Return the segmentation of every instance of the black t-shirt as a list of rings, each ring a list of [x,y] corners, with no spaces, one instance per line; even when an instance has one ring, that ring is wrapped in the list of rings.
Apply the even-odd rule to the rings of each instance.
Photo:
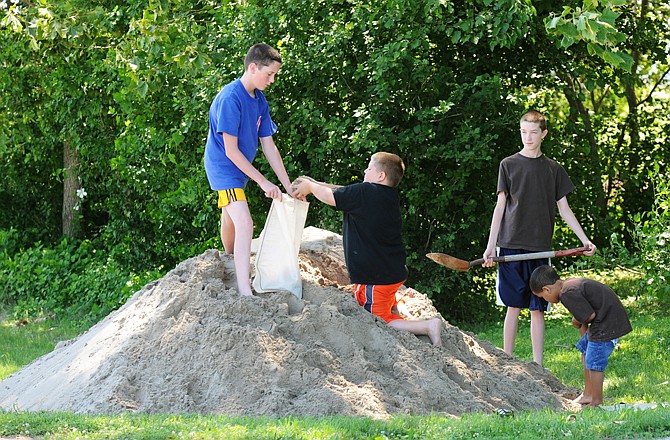
[[[530,158],[517,153],[504,159],[500,163],[497,189],[498,193],[502,191],[507,194],[505,211],[502,220],[497,244],[502,248],[521,249],[536,251],[545,251],[551,249],[557,201],[564,197],[573,190],[574,186],[563,167],[555,161],[543,155],[536,158]]]
[[[595,342],[606,342],[624,335],[632,331],[632,327],[624,307],[615,292],[607,286],[594,280],[583,278],[573,278],[564,281],[561,289],[560,300],[577,321],[584,323],[595,311],[596,315],[589,325],[588,340]]]
[[[364,182],[338,188],[333,191],[337,209],[343,212],[343,240],[345,259],[351,282],[359,284],[376,284],[380,285],[400,283],[407,278],[406,255],[402,238],[402,222],[400,210],[399,193],[397,188],[379,184]]]

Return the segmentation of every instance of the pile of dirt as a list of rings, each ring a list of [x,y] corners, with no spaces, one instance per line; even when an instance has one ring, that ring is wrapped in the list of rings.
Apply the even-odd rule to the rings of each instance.
[[[215,249],[182,262],[162,278],[145,286],[118,310],[75,339],[58,344],[54,351],[40,358],[0,383],[0,407],[6,409],[92,413],[118,413],[128,411],[266,416],[300,416],[346,415],[386,417],[392,414],[439,414],[458,415],[466,412],[549,408],[568,409],[575,391],[533,363],[516,360],[490,344],[464,332],[444,321],[441,347],[430,346],[428,339],[392,329],[360,307],[350,295],[340,236],[315,228],[306,228],[299,257],[303,284],[302,300],[287,292],[269,293],[250,298],[240,297],[236,291],[233,258]],[[415,290],[405,288],[403,313],[419,319],[439,315],[428,298]]]

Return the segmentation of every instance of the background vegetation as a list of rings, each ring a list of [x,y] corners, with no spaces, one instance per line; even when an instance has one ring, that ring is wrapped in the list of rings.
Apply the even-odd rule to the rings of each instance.
[[[458,323],[493,318],[499,311],[491,305],[491,272],[455,273],[439,268],[424,257],[425,252],[440,251],[471,260],[484,251],[493,206],[498,162],[519,149],[518,118],[529,107],[544,111],[550,119],[550,136],[543,150],[565,166],[578,189],[568,198],[581,223],[605,256],[601,264],[648,265],[652,270],[639,291],[668,302],[667,214],[668,112],[668,2],[644,0],[576,1],[452,0],[305,0],[228,2],[189,0],[82,1],[78,0],[5,0],[0,3],[0,204],[0,279],[2,303],[14,306],[16,316],[68,312],[97,319],[120,304],[146,281],[207,248],[219,246],[215,194],[208,188],[202,164],[209,103],[221,87],[241,74],[243,55],[251,44],[261,41],[277,46],[285,61],[277,81],[266,93],[279,129],[276,138],[291,178],[303,174],[341,184],[360,180],[370,153],[383,149],[400,154],[409,167],[401,188],[410,271],[408,284],[430,295],[445,317]],[[308,223],[339,232],[339,214],[315,203],[310,210]],[[269,203],[253,183],[248,190],[256,226],[263,224]],[[576,237],[559,222],[554,247],[576,246]],[[262,159],[257,164],[268,174],[271,170]]]

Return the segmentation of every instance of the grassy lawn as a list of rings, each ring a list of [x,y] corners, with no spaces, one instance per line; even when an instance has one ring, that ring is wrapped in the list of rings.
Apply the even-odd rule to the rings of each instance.
[[[644,306],[635,295],[635,280],[628,279],[626,273],[605,274],[606,281],[624,296],[635,331],[620,340],[620,347],[611,358],[605,377],[605,404],[628,403],[656,403],[658,408],[641,411],[630,408],[607,411],[600,409],[588,409],[575,413],[545,410],[521,412],[505,418],[494,414],[469,414],[459,418],[399,416],[386,420],[349,417],[306,418],[302,417],[268,418],[247,418],[201,415],[135,414],[86,416],[68,413],[34,413],[7,411],[0,413],[0,437],[59,439],[371,439],[379,440],[390,439],[608,439],[661,438],[670,436],[670,408],[664,403],[670,401],[670,362],[667,354],[670,349],[670,312],[657,306]],[[48,320],[21,326],[4,319],[0,329],[0,380],[37,357],[52,350],[58,341],[72,338],[82,331],[76,325]],[[548,316],[545,343],[545,366],[566,384],[580,388],[583,380],[579,354],[573,347],[579,333],[570,326],[570,320],[564,308],[558,304]],[[528,316],[522,316],[514,355],[525,360],[532,359],[530,342]],[[502,323],[495,323],[466,329],[502,347]]]
[[[53,350],[56,344],[60,341],[71,339],[86,329],[77,327],[75,323],[65,322],[56,322],[53,318],[29,323],[19,322],[1,317],[0,322],[0,380],[17,371],[38,357]]]
[[[667,354],[670,350],[670,316],[648,316],[632,314],[633,332],[620,339],[618,347],[610,358],[610,362],[605,373],[604,396],[606,405],[624,402],[629,403],[670,401],[670,358]],[[564,383],[581,389],[583,385],[583,372],[579,352],[574,348],[574,344],[579,338],[579,331],[570,326],[570,318],[557,316],[564,310],[559,304],[552,313],[546,323],[545,346],[545,366]],[[519,324],[519,333],[516,341],[515,356],[524,360],[532,361],[532,350],[530,341],[529,320],[526,316]],[[502,348],[502,324],[489,325],[473,329],[480,338],[488,340],[498,347]]]

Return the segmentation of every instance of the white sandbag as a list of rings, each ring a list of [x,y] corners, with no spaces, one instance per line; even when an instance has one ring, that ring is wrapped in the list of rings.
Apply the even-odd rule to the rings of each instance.
[[[255,276],[252,284],[255,291],[260,292],[286,290],[295,294],[298,298],[302,298],[302,284],[298,261],[298,254],[309,205],[309,203],[294,199],[284,193],[281,202],[273,200],[264,228],[254,244],[256,249],[255,270]]]

